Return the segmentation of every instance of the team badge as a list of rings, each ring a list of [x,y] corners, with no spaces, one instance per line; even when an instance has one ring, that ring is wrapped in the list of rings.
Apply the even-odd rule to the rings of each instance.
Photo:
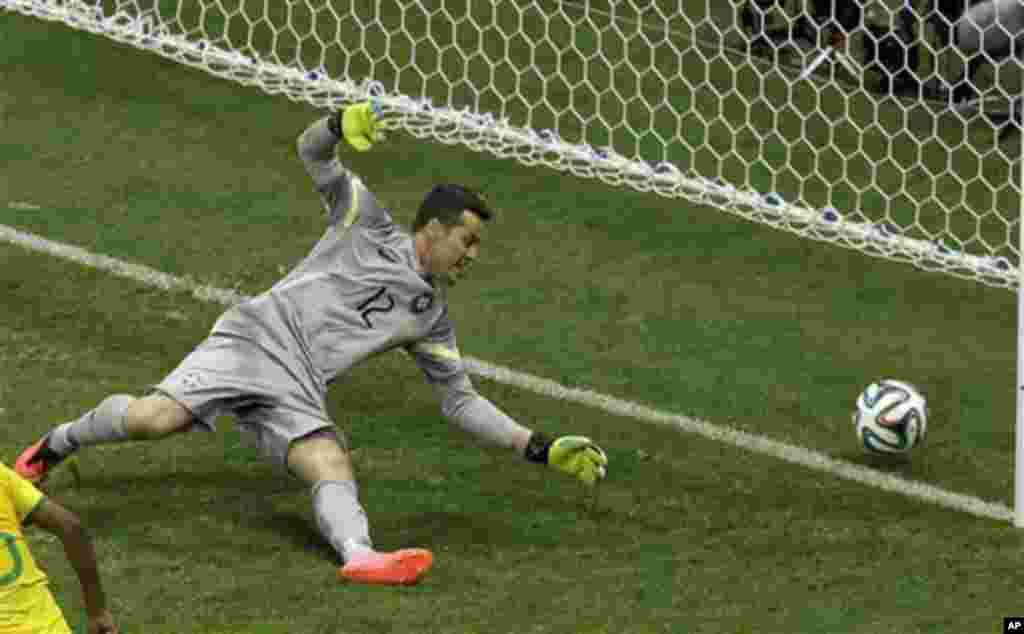
[[[411,309],[414,314],[420,314],[428,310],[432,307],[434,301],[434,297],[432,293],[427,292],[419,295],[414,298],[412,302]]]

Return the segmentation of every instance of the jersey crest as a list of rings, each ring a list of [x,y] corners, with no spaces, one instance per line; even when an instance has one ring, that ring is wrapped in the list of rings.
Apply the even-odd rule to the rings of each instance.
[[[412,301],[411,306],[411,312],[414,314],[421,314],[432,308],[434,301],[434,293],[426,292],[416,296]]]

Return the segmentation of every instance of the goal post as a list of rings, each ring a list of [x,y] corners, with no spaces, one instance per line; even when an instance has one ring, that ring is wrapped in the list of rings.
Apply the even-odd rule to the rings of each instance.
[[[808,238],[1015,292],[1021,287],[1021,186],[1024,173],[1015,172],[1021,141],[1001,141],[999,132],[1014,124],[996,117],[1022,90],[1019,71],[964,55],[951,41],[952,18],[937,14],[928,0],[840,0],[823,3],[834,7],[855,5],[856,15],[820,15],[816,0],[235,0],[0,0],[0,8],[95,33],[233,81],[328,110],[373,97],[392,115],[390,124],[419,137],[713,208]],[[1024,524],[1024,355],[1018,354],[1016,525]],[[1024,316],[1019,347],[1024,351]]]
[[[1018,266],[1018,277],[1017,295],[1018,303],[1018,324],[1017,361],[1016,402],[1017,410],[1016,419],[1015,442],[1014,513],[1014,525],[1019,528],[1024,528],[1024,266]],[[1024,245],[1024,222],[1018,222],[1018,245]],[[1021,161],[1020,174],[1020,183],[1024,184],[1024,161]],[[1022,197],[1019,210],[1020,218],[1024,218],[1024,197]],[[1020,156],[1024,158],[1024,132],[1021,136]],[[1024,90],[1020,95],[1024,100]]]

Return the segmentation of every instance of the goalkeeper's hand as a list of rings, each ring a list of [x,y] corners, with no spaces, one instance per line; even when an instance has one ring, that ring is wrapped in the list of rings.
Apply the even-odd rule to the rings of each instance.
[[[384,136],[380,120],[381,110],[375,101],[370,101],[348,106],[335,115],[334,128],[335,133],[339,133],[356,151],[367,151],[376,143],[383,140]]]
[[[551,440],[540,434],[534,433],[531,437],[526,450],[526,459],[537,462],[542,462],[577,478],[587,485],[593,485],[605,477],[608,460],[603,450],[587,437],[579,436],[564,436]]]

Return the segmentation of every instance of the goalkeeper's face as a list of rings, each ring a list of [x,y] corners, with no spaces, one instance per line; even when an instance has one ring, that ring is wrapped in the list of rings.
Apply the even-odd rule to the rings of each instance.
[[[461,224],[446,226],[435,220],[431,222],[428,234],[430,238],[428,269],[433,274],[446,277],[451,285],[464,277],[468,269],[479,256],[481,235],[483,223],[480,217],[470,211],[463,211]]]

